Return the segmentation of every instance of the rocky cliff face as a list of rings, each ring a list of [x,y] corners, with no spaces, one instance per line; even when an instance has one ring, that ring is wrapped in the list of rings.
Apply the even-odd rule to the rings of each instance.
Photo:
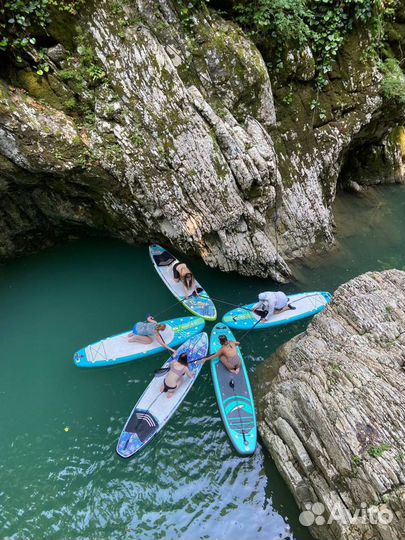
[[[379,273],[367,273],[339,287],[330,306],[313,320],[306,331],[281,347],[269,363],[280,362],[282,366],[268,388],[261,402],[260,430],[263,440],[299,505],[305,513],[300,516],[304,524],[311,526],[311,533],[317,538],[356,539],[377,539],[402,538],[405,525],[405,271],[392,270]]]
[[[185,21],[175,2],[142,0],[133,3],[100,1],[81,15],[74,41],[60,26],[53,29],[53,36],[69,50],[59,46],[49,48],[50,75],[39,78],[28,67],[4,69],[0,87],[0,255],[5,258],[64,234],[94,231],[118,237],[130,242],[159,241],[172,244],[184,252],[199,254],[210,266],[285,280],[290,276],[289,262],[333,243],[333,218],[331,209],[339,179],[348,159],[363,146],[383,148],[386,176],[397,182],[401,177],[397,138],[390,135],[394,126],[403,122],[403,110],[393,107],[388,111],[380,92],[381,75],[373,63],[359,62],[358,49],[367,45],[367,36],[354,32],[339,58],[331,83],[320,98],[326,116],[321,121],[309,105],[314,96],[310,50],[291,57],[290,80],[295,81],[292,99],[285,100],[289,88],[276,86],[276,106],[269,74],[261,54],[237,26],[213,13],[198,11]],[[373,169],[367,178],[382,179]],[[365,169],[358,159],[358,176]],[[388,135],[393,144],[385,144]]]

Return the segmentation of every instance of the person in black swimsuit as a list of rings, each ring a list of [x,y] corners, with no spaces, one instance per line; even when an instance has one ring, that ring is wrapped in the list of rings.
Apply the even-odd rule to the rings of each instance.
[[[168,398],[171,398],[182,383],[182,378],[186,373],[189,378],[193,378],[194,376],[191,372],[188,367],[188,357],[186,353],[182,353],[178,359],[171,362],[170,366],[169,371],[163,382],[163,385],[160,390],[161,392],[166,393]]]
[[[197,286],[196,281],[192,273],[185,263],[178,262],[173,265],[173,277],[174,281],[178,283],[181,282],[183,286],[186,299],[187,298],[194,294],[199,297],[200,290]]]

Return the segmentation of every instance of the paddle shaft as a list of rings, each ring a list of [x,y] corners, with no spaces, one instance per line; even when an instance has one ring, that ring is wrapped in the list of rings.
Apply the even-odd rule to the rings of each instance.
[[[259,318],[257,322],[248,330],[246,331],[238,341],[241,342],[256,326],[261,322],[261,318]]]

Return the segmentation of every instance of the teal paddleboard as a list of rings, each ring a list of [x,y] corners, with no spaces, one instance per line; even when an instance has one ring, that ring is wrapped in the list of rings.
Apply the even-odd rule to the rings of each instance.
[[[294,322],[314,315],[325,309],[332,298],[331,294],[327,292],[307,292],[303,293],[289,295],[289,303],[297,309],[284,311],[279,313],[275,312],[267,322],[259,322],[259,317],[252,311],[256,304],[253,303],[238,307],[228,312],[223,316],[222,321],[232,329],[248,330],[251,329],[257,330],[279,326]]]
[[[241,351],[238,346],[238,352],[241,359],[241,369],[236,375],[228,370],[218,358],[211,361],[211,372],[216,396],[221,416],[227,433],[236,451],[242,455],[250,455],[254,453],[257,443],[257,427],[254,400],[247,372]],[[230,341],[236,341],[230,329],[224,323],[218,323],[213,328],[210,339],[210,354],[216,353],[221,347],[218,337],[225,334]]]
[[[143,358],[160,353],[165,350],[155,339],[149,344],[128,341],[129,329],[126,332],[103,339],[77,351],[74,355],[74,362],[77,367],[84,368],[93,368],[111,366]],[[160,333],[162,338],[168,346],[174,348],[180,345],[193,336],[200,333],[204,329],[205,322],[202,318],[188,316],[162,321],[166,325],[166,329]]]

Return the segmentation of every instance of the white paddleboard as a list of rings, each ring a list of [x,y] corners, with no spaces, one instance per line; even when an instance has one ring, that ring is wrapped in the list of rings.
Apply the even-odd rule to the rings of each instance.
[[[171,418],[190,390],[202,368],[203,364],[195,361],[206,356],[208,351],[208,337],[206,333],[200,333],[181,345],[176,353],[176,359],[184,352],[188,353],[189,368],[195,377],[191,379],[185,374],[182,384],[172,397],[168,399],[168,394],[161,391],[165,374],[156,374],[133,409],[120,436],[117,446],[117,453],[124,458],[129,458],[147,445],[159,432]],[[170,358],[161,368],[169,367],[174,358]]]

